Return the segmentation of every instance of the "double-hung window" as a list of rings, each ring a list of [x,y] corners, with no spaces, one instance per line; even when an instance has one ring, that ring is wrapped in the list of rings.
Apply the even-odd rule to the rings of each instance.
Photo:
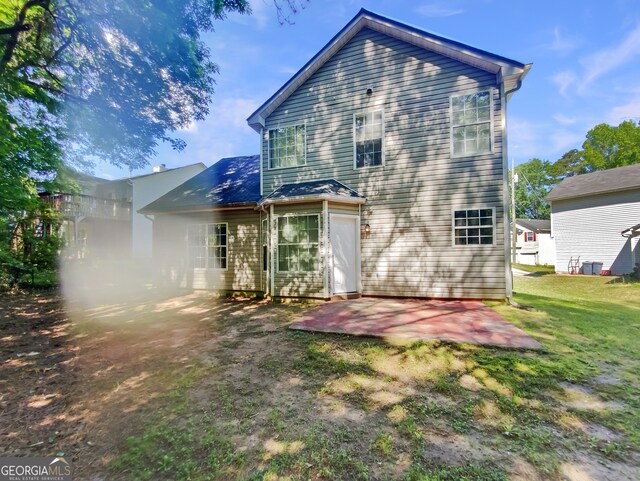
[[[227,243],[228,239],[226,223],[217,223],[215,224],[193,224],[188,226],[188,251],[191,267],[197,268],[227,269]]]
[[[384,132],[383,110],[378,110],[369,112],[354,114],[354,121],[355,168],[379,166],[383,165],[384,161],[384,144],[383,140]]]
[[[492,113],[492,104],[491,91],[484,91],[471,94],[451,97],[451,140],[453,156],[466,156],[492,152],[492,130],[491,125]]]
[[[298,215],[278,218],[278,272],[314,272],[319,270],[319,215]]]
[[[494,237],[495,221],[493,208],[488,208],[484,209],[474,209],[458,210],[454,211],[453,223],[454,245],[490,245],[494,244]]]
[[[293,167],[305,165],[306,161],[306,150],[305,146],[306,140],[306,134],[305,125],[296,125],[273,129],[268,130],[269,156],[269,169],[280,168]]]

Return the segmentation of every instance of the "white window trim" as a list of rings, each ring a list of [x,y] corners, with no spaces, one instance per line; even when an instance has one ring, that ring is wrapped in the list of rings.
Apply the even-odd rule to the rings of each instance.
[[[207,261],[207,267],[191,267],[191,269],[204,271],[205,270],[223,271],[227,271],[229,266],[229,250],[230,248],[229,243],[230,237],[229,230],[229,226],[228,222],[207,222],[203,223],[192,223],[187,225],[187,257],[190,263],[189,252],[189,248],[190,248],[188,239],[189,227],[199,225],[204,225],[208,226],[211,225],[225,225],[226,227],[226,267],[222,268],[218,267],[212,267],[208,266],[209,260],[208,254],[205,258]],[[206,249],[210,248],[207,244]]]
[[[452,158],[464,158],[477,156],[494,154],[495,152],[494,112],[494,93],[495,89],[493,87],[485,89],[457,92],[449,96],[449,122],[450,130],[449,135],[450,139],[450,152]],[[454,150],[453,131],[454,127],[453,122],[453,98],[467,96],[482,93],[484,92],[489,92],[490,100],[490,150],[487,152],[467,154],[455,154]]]
[[[320,221],[321,213],[295,213],[276,215],[275,218],[275,237],[276,243],[274,251],[275,253],[275,259],[276,273],[286,275],[295,274],[303,274],[305,275],[317,273],[322,271],[322,265],[321,260],[322,258],[320,250],[321,242],[322,225]],[[280,244],[278,240],[278,226],[280,218],[304,217],[314,216],[318,218],[318,252],[317,256],[318,262],[318,270],[308,271],[281,271],[279,268],[279,252]]]
[[[524,238],[525,242],[534,242],[534,235],[533,231],[525,231],[524,234]],[[530,241],[529,239],[529,234],[531,237]]]
[[[467,206],[455,207],[451,209],[451,244],[453,248],[496,248],[496,207],[484,206]],[[455,221],[455,211],[480,210],[485,210],[490,208],[492,211],[492,244],[468,244],[460,245],[455,243],[455,234],[456,230]]]
[[[381,168],[385,166],[385,139],[386,135],[385,124],[385,113],[384,108],[380,107],[381,108],[370,109],[354,112],[352,118],[352,137],[353,159],[353,170],[364,170]],[[356,136],[356,115],[364,115],[368,113],[372,113],[380,111],[382,115],[382,133],[381,152],[382,156],[381,165],[357,167],[357,159]]]
[[[282,125],[279,125],[266,129],[266,133],[267,165],[267,170],[271,171],[274,170],[281,170],[299,168],[307,165],[307,125],[305,121],[300,123],[294,123]],[[269,132],[272,130],[283,129],[297,126],[304,126],[304,163],[296,166],[276,167],[271,167],[271,154],[269,146]]]

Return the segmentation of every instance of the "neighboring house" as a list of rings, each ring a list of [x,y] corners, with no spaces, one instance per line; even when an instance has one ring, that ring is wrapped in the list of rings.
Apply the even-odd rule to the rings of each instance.
[[[519,87],[530,66],[361,10],[330,42],[247,120],[260,136],[260,156],[224,159],[139,212],[154,216],[154,244],[166,278],[179,285],[196,288],[258,291],[274,296],[299,296],[323,298],[346,294],[456,298],[505,298],[511,294],[507,197],[506,102]]]
[[[516,219],[517,238],[516,247],[516,262],[521,264],[536,265],[554,265],[555,261],[555,246],[551,237],[551,220]]]
[[[551,218],[552,234],[556,248],[556,272],[568,272],[570,259],[580,258],[580,262],[603,262],[603,269],[617,275],[631,272],[635,264],[640,261],[638,253],[638,225],[640,221],[640,164],[628,166],[566,178],[548,194],[547,199],[551,204]]]
[[[167,169],[164,164],[154,167],[153,173],[131,177],[127,181],[131,184],[132,196],[132,253],[134,258],[152,258],[152,237],[153,225],[151,220],[138,212],[138,210],[152,202],[207,168],[203,163],[196,163],[182,167]]]
[[[72,171],[70,175],[79,186],[80,194],[42,192],[39,197],[49,202],[62,214],[60,233],[67,247],[67,256],[73,258],[98,257],[102,258],[127,257],[150,257],[152,252],[152,222],[135,211],[207,168],[204,164],[199,163],[173,169],[166,169],[164,165],[154,167],[153,173],[115,180],[109,180]]]

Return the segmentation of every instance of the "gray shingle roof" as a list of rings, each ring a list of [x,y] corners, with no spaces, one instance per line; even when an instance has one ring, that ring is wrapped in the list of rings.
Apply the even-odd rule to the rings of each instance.
[[[250,156],[223,158],[205,170],[185,182],[150,204],[138,211],[145,214],[186,211],[200,208],[224,206],[255,205],[260,199],[260,176],[259,155]]]
[[[547,201],[556,201],[570,198],[586,196],[603,193],[627,190],[640,189],[640,164],[611,169],[565,178],[562,182],[552,189],[546,197]]]
[[[531,231],[538,232],[550,232],[551,228],[551,224],[550,220],[525,219],[516,219],[516,224],[527,229]]]
[[[364,197],[357,192],[334,179],[326,179],[324,180],[317,180],[298,183],[285,184],[281,186],[269,195],[262,199],[261,204],[275,203],[288,200],[308,197],[317,199],[326,198],[336,198],[340,197],[346,200],[350,200],[356,202],[360,201],[364,202]]]

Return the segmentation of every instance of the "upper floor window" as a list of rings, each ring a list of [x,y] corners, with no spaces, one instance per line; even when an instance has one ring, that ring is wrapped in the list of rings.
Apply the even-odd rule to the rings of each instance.
[[[491,91],[483,91],[471,94],[451,97],[451,135],[452,151],[454,156],[465,156],[477,154],[488,153],[492,152],[492,135],[491,120],[492,104]]]
[[[305,125],[296,125],[269,130],[269,168],[281,168],[301,166],[306,163],[306,147],[305,149],[306,138]]]
[[[215,224],[194,224],[188,226],[188,250],[191,267],[200,268],[227,269],[227,223],[217,223]]]
[[[383,136],[384,132],[383,115],[383,110],[373,111],[354,115],[354,133],[355,155],[355,167],[358,168],[376,166],[382,165],[384,161],[384,155]]]
[[[535,236],[534,232],[530,231],[526,231],[528,232],[525,232],[525,241],[527,242],[531,242],[535,241]]]
[[[476,209],[458,210],[454,211],[453,222],[454,245],[490,245],[494,244],[494,230],[495,224],[493,207],[492,208]]]

